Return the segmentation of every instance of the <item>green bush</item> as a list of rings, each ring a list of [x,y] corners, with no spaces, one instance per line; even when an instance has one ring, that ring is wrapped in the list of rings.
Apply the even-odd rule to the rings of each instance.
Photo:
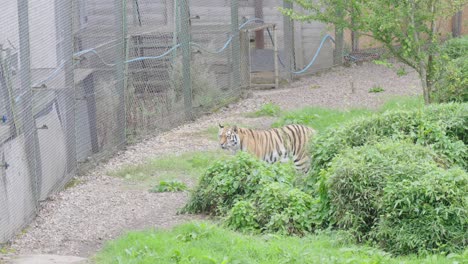
[[[402,180],[391,179],[384,189],[383,194],[381,208],[382,213],[372,235],[382,248],[395,254],[420,253],[445,253],[464,249],[468,244],[468,201],[466,196],[468,192],[468,174],[459,168],[451,169],[447,171],[434,167],[421,177],[413,174]]]
[[[262,189],[268,182],[281,182],[285,184],[291,185],[296,176],[296,172],[293,166],[289,163],[285,164],[277,163],[270,165],[245,152],[240,152],[227,160],[219,161],[210,166],[201,178],[199,183],[191,196],[189,203],[183,208],[182,212],[197,213],[206,213],[218,215],[225,215],[237,201],[252,198],[254,194]]]
[[[264,230],[271,232],[277,232],[283,234],[295,234],[302,235],[311,231],[314,223],[313,206],[314,202],[311,196],[303,192],[296,188],[292,188],[284,184],[278,183],[271,183],[264,188],[256,197],[257,213],[257,221]]]
[[[302,235],[312,230],[314,218],[313,213],[313,200],[311,196],[293,187],[293,183],[296,177],[295,167],[291,163],[281,164],[283,163],[268,164],[245,152],[240,152],[230,159],[218,162],[211,166],[202,177],[199,184],[192,194],[189,203],[183,208],[182,212],[197,213],[207,213],[225,217],[225,224],[233,229],[251,232],[272,232],[286,234],[295,234]]]
[[[435,105],[427,107],[422,110],[402,111],[388,111],[382,114],[377,114],[367,117],[353,120],[337,128],[329,129],[315,137],[311,143],[311,150],[312,160],[311,171],[307,179],[309,187],[314,185],[318,178],[321,170],[328,168],[332,159],[347,147],[358,147],[370,142],[377,142],[389,138],[394,140],[405,139],[409,140],[416,144],[430,147],[442,158],[448,160],[450,165],[455,164],[467,169],[468,165],[467,137],[468,131],[468,103],[459,104],[451,103],[452,104]]]
[[[463,37],[455,38],[451,39],[445,42],[442,48],[441,54],[442,56],[453,60],[462,57],[467,56],[468,52],[468,36],[461,36]]]
[[[464,55],[466,56],[462,57],[448,61],[443,67],[440,79],[437,82],[435,86],[434,96],[435,102],[468,102],[468,55]]]
[[[313,200],[311,196],[287,184],[276,182],[265,185],[253,198],[248,201],[239,201],[234,205],[227,218],[227,226],[239,230],[254,230],[284,234],[290,234],[303,235],[312,231],[314,222],[313,207]]]
[[[378,208],[381,203],[381,198],[383,190],[389,177],[396,177],[401,178],[408,174],[425,175],[427,163],[434,163],[438,156],[427,148],[409,143],[387,141],[382,143],[348,149],[334,158],[330,167],[322,177],[320,183],[323,187],[322,194],[330,202],[331,218],[340,227],[352,230],[358,239],[362,241],[374,225],[379,213]]]
[[[246,231],[256,233],[260,228],[260,227],[257,221],[256,213],[257,211],[251,200],[246,200],[248,201],[242,200],[244,201],[239,201],[234,204],[232,208],[229,212],[226,219],[226,226],[230,227],[236,230]]]
[[[444,170],[445,162],[433,151],[428,148],[408,142],[394,142],[390,141],[348,149],[334,158],[329,168],[324,172],[320,181],[322,210],[328,211],[328,219],[323,219],[336,226],[351,231],[359,242],[372,240],[378,243],[383,249],[400,254],[419,253],[425,250],[434,251],[454,251],[462,248],[467,244],[468,219],[466,199],[463,194],[468,193],[468,175],[461,169]]]
[[[435,102],[468,102],[468,36],[458,38],[455,38],[447,41],[442,48],[440,58],[436,68],[436,76],[435,89],[433,95]]]

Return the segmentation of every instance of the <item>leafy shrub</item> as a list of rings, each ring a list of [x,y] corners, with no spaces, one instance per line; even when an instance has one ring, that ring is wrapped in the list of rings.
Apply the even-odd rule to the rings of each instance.
[[[178,192],[183,191],[187,189],[187,186],[183,182],[176,180],[173,180],[169,181],[160,181],[159,185],[157,185],[150,190],[150,192]]]
[[[379,214],[378,208],[381,203],[381,198],[383,190],[389,177],[401,178],[408,174],[424,175],[427,171],[426,164],[435,161],[437,156],[427,148],[409,143],[394,143],[390,141],[382,143],[349,149],[334,158],[329,168],[321,179],[321,185],[324,186],[323,195],[328,195],[332,213],[331,217],[338,226],[352,230],[360,241],[372,229]]]
[[[223,161],[219,161],[210,166],[200,180],[199,184],[192,194],[189,203],[183,208],[182,212],[201,213],[207,213],[220,215],[224,215],[237,201],[252,198],[255,193],[263,188],[266,183],[273,182],[282,182],[291,186],[296,174],[294,167],[290,164],[285,164],[277,163],[272,165],[260,160],[245,152],[239,152],[235,156]]]
[[[445,57],[451,59],[456,59],[465,56],[467,56],[468,52],[468,36],[461,36],[463,37],[455,38],[451,39],[445,42],[442,48],[442,52],[441,53],[442,57]]]
[[[436,252],[451,252],[465,248],[468,244],[468,202],[466,196],[468,192],[468,174],[459,168],[451,169],[446,171],[439,168],[432,167],[430,171],[420,177],[411,174],[407,179],[399,180],[391,179],[384,189],[381,207],[382,214],[372,235],[384,249],[398,254]]]
[[[434,98],[436,102],[468,102],[468,54],[466,56],[451,60],[446,63],[442,70],[441,76],[435,86]]]
[[[272,232],[278,232],[284,234],[298,234],[302,235],[311,231],[313,226],[313,222],[314,218],[313,213],[313,206],[314,202],[311,196],[296,188],[293,188],[284,184],[275,182],[268,185],[259,192],[255,200],[257,207],[257,221],[263,229]]]
[[[429,146],[440,156],[449,161],[449,165],[456,164],[466,168],[468,167],[468,153],[466,144],[468,131],[468,104],[465,103],[461,104],[452,104],[436,105],[428,107],[422,110],[402,111],[388,111],[382,114],[376,114],[372,116],[353,120],[337,128],[327,130],[313,139],[311,145],[312,165],[308,180],[310,184],[314,185],[318,178],[321,170],[328,168],[332,159],[347,147],[354,147],[361,146],[367,143],[380,141],[387,138],[396,140],[401,139],[407,139],[418,145]]]
[[[277,182],[273,182],[265,186],[251,199],[247,201],[238,201],[229,213],[226,222],[229,227],[239,230],[272,232],[283,234],[295,234],[302,235],[311,231],[314,225],[313,221],[314,219],[313,212],[314,204],[311,196],[301,191],[286,184]]]
[[[324,172],[320,182],[322,195],[323,210],[328,210],[329,222],[341,228],[350,230],[359,241],[374,240],[386,250],[402,254],[421,252],[425,250],[436,251],[444,250],[453,251],[466,246],[468,222],[467,205],[463,194],[468,192],[468,174],[460,169],[446,170],[442,168],[446,165],[435,152],[426,147],[415,145],[410,142],[394,142],[390,141],[348,149],[334,158],[329,169]]]
[[[434,96],[435,102],[467,102],[468,100],[468,35],[460,38],[455,38],[447,41],[442,48],[439,62],[436,68],[436,78]]]
[[[235,203],[232,208],[229,212],[226,219],[226,225],[236,230],[240,230],[244,231],[255,232],[260,228],[257,220],[256,213],[257,211],[251,200],[243,200]]]
[[[225,224],[234,229],[252,232],[274,232],[286,234],[304,234],[312,230],[313,224],[313,201],[312,196],[292,187],[297,173],[291,163],[281,164],[283,163],[268,164],[245,152],[239,152],[233,158],[217,163],[210,167],[202,177],[188,204],[183,208],[182,212],[207,213],[226,217]]]

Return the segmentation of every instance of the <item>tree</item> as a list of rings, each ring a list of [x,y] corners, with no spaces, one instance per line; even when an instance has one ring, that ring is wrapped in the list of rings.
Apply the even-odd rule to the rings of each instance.
[[[395,57],[418,72],[423,89],[424,100],[428,105],[431,101],[431,95],[437,72],[439,51],[441,44],[445,37],[440,30],[441,21],[448,20],[466,4],[468,0],[287,0],[299,5],[308,12],[304,13],[291,9],[280,9],[283,13],[295,20],[306,21],[319,21],[333,24],[336,28],[352,30],[368,36],[383,44]],[[340,12],[340,16],[335,15]]]

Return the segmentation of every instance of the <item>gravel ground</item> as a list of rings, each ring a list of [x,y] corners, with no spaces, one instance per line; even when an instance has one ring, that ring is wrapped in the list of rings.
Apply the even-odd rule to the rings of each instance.
[[[56,254],[89,257],[101,248],[104,242],[118,236],[126,231],[153,227],[160,228],[168,228],[188,220],[202,218],[202,216],[177,215],[176,211],[186,203],[188,197],[186,193],[150,193],[145,190],[137,190],[130,188],[123,180],[108,176],[108,171],[116,169],[125,164],[136,164],[144,162],[148,157],[155,157],[165,154],[173,154],[196,150],[209,150],[218,148],[216,142],[200,135],[200,132],[220,122],[238,123],[262,128],[266,128],[274,121],[270,118],[244,118],[241,113],[254,111],[267,102],[273,102],[285,109],[292,109],[307,106],[323,106],[336,108],[363,107],[375,108],[391,95],[409,95],[420,94],[420,84],[417,76],[414,72],[400,78],[389,69],[368,62],[360,66],[335,68],[323,73],[297,81],[288,87],[276,90],[255,91],[250,98],[224,108],[217,113],[202,117],[195,121],[126,148],[104,164],[99,166],[86,175],[78,178],[84,183],[62,191],[43,203],[38,216],[24,234],[14,240],[11,247],[18,254]],[[386,91],[376,94],[367,92],[374,86],[381,86]]]

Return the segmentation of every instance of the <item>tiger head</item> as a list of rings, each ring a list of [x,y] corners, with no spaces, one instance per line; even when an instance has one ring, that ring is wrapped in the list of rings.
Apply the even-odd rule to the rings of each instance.
[[[228,149],[234,151],[235,151],[239,150],[240,146],[240,139],[238,134],[238,130],[237,126],[229,127],[225,127],[220,124],[219,125],[219,129],[218,136],[220,145],[222,149]]]

